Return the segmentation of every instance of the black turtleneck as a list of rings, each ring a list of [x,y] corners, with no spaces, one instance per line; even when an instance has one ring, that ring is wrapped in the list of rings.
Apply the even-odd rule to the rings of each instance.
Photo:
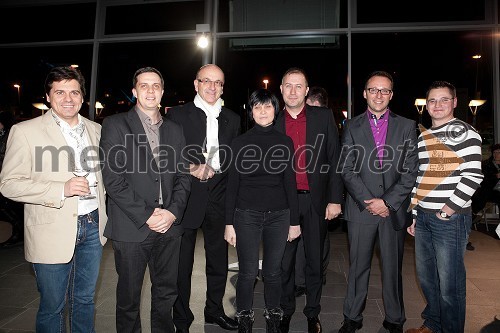
[[[233,154],[229,171],[226,193],[226,224],[233,224],[234,208],[247,209],[266,212],[271,211],[277,211],[289,208],[291,217],[290,225],[299,225],[298,212],[298,204],[295,174],[293,167],[293,159],[294,149],[292,140],[284,134],[277,132],[272,125],[265,127],[255,124],[253,128],[233,140],[231,147]]]

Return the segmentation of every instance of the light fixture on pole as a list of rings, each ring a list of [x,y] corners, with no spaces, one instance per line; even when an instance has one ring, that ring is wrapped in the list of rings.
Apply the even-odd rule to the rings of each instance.
[[[423,123],[422,122],[422,116],[426,103],[426,99],[418,98],[416,98],[414,103],[415,107],[416,107],[419,114],[419,124]]]
[[[96,114],[98,118],[102,112],[102,111],[104,107],[100,102],[96,101],[95,106]]]
[[[473,114],[473,122],[472,126],[475,127],[476,127],[476,115],[479,108],[484,104],[485,104],[486,100],[481,100],[477,99],[479,100],[471,100],[468,104],[472,114]]]
[[[265,86],[265,89],[267,89],[269,81],[268,79],[264,79],[263,82]]]
[[[17,88],[18,100],[18,104],[20,107],[20,85],[18,84],[14,84],[13,87]]]
[[[210,25],[208,24],[196,24],[197,44],[200,48],[204,49],[208,46],[209,42],[208,35],[209,37],[210,31]]]
[[[481,54],[476,54],[472,56],[472,57],[476,63],[475,83],[475,98],[480,98],[480,93],[478,90],[478,85],[479,67],[479,63],[481,58],[482,58]]]
[[[43,115],[45,111],[49,109],[46,104],[42,103],[32,103],[33,106],[38,109],[41,110],[41,114]]]

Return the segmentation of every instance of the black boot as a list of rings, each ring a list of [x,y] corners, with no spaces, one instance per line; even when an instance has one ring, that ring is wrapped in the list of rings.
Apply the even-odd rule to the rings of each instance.
[[[266,333],[280,333],[281,331],[280,326],[281,320],[283,316],[283,310],[280,308],[269,309],[271,310],[265,309],[264,315],[266,319]]]
[[[23,242],[23,236],[24,232],[22,222],[16,221],[15,222],[11,222],[12,224],[12,233],[9,239],[4,242],[0,243],[0,248],[8,248],[18,244],[22,244]]]
[[[236,314],[236,318],[238,322],[238,333],[252,333],[252,329],[254,320],[254,314],[253,310],[244,310],[237,313]]]

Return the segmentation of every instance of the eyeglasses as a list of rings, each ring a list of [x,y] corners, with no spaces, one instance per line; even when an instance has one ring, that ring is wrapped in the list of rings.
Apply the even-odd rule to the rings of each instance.
[[[224,82],[219,80],[213,81],[207,78],[203,78],[205,79],[197,79],[197,81],[203,84],[209,86],[213,84],[211,83],[215,84],[216,87],[223,87],[224,83]]]
[[[371,94],[375,95],[379,93],[379,92],[383,95],[388,95],[392,93],[392,90],[384,88],[383,89],[371,88],[367,88],[366,90]]]
[[[448,98],[444,97],[438,100],[434,99],[431,99],[427,100],[427,104],[432,106],[437,104],[439,102],[441,104],[447,104],[453,100],[455,99],[453,98]]]

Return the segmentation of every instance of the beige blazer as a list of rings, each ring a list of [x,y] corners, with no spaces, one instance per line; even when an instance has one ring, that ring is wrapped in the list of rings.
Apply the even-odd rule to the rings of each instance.
[[[78,196],[63,199],[64,183],[74,176],[70,166],[71,154],[63,148],[67,146],[63,134],[51,115],[50,109],[44,115],[15,125],[11,129],[7,144],[6,153],[0,176],[0,191],[5,197],[24,203],[24,239],[25,257],[27,261],[34,263],[52,264],[69,262],[73,256],[76,241]],[[105,205],[105,193],[100,169],[96,174],[98,183],[97,194],[99,205],[99,228],[101,244],[105,245],[106,239],[103,234],[107,219]],[[101,130],[100,125],[87,119],[83,118],[91,146],[98,150]]]

